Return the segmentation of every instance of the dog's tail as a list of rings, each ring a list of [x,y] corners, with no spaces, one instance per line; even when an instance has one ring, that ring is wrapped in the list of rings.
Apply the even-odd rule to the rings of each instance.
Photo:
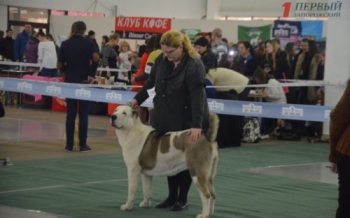
[[[219,125],[219,119],[216,113],[210,113],[209,118],[209,127],[205,133],[206,136],[208,140],[212,142],[215,141],[216,138]]]

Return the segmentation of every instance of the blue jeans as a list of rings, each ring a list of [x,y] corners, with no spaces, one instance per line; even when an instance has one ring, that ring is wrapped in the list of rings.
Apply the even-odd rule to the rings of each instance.
[[[80,142],[79,146],[82,148],[86,146],[87,137],[88,125],[88,114],[90,107],[90,101],[81,100],[73,99],[68,99],[67,97],[66,101],[67,107],[66,128],[66,141],[67,139],[66,145],[67,147],[72,148],[74,144],[74,138],[75,120],[77,111],[78,101],[79,103],[79,107],[78,111],[79,115],[79,142]]]
[[[42,76],[47,77],[57,77],[57,69],[53,69],[43,68],[41,72],[42,74]]]

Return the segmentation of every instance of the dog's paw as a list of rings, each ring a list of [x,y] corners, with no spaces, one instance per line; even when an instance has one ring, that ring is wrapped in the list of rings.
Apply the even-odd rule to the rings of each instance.
[[[133,207],[126,204],[123,205],[119,208],[124,211],[130,211],[132,208]]]
[[[138,205],[142,208],[150,208],[151,206],[152,205],[148,202],[150,201],[143,201]]]
[[[199,214],[195,217],[198,218],[209,218],[209,215],[201,214]]]

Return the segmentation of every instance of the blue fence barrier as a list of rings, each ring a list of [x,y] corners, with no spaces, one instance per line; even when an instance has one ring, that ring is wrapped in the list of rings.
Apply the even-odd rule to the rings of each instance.
[[[124,104],[130,101],[135,96],[135,92],[115,90],[108,88],[108,86],[101,86],[101,88],[92,88],[88,86],[79,84],[61,83],[44,82],[10,78],[0,78],[0,90],[32,94],[36,94],[66,98],[78,99],[102,102]],[[329,116],[333,107],[329,106],[315,106],[291,104],[279,104],[259,102],[234,101],[229,100],[208,99],[208,103],[210,111],[220,114],[261,117],[277,118],[282,119],[329,122]],[[153,106],[151,99],[147,99],[142,106],[149,107]]]

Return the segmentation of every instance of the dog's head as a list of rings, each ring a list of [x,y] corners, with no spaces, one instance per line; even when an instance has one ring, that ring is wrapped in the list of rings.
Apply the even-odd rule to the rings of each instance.
[[[137,111],[133,110],[131,107],[127,106],[118,106],[115,110],[113,114],[111,116],[111,124],[114,128],[119,129],[130,129],[134,124],[137,118],[139,120]]]

